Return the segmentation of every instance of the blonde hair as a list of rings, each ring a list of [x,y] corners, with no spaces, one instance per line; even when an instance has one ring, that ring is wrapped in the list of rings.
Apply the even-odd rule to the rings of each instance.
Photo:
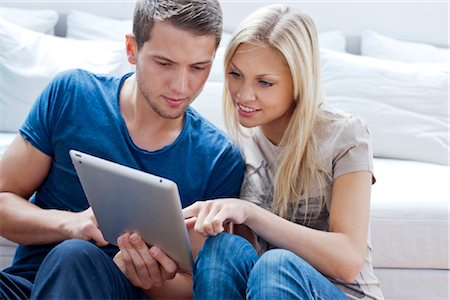
[[[292,79],[295,107],[288,126],[280,143],[282,147],[278,167],[275,171],[274,186],[274,197],[272,203],[272,211],[285,218],[293,220],[296,215],[296,211],[300,204],[305,204],[305,221],[314,216],[308,216],[308,199],[311,195],[312,188],[318,185],[321,191],[324,186],[324,180],[322,168],[318,165],[318,146],[314,130],[320,122],[320,107],[324,101],[320,80],[319,48],[317,38],[317,34],[313,20],[306,14],[289,6],[275,4],[260,9],[247,17],[236,30],[226,50],[224,64],[226,70],[238,46],[243,43],[248,43],[258,45],[267,45],[281,52],[290,68]],[[225,84],[224,93],[224,104],[225,124],[231,136],[237,140],[241,134],[245,134],[245,129],[239,125],[230,93]]]

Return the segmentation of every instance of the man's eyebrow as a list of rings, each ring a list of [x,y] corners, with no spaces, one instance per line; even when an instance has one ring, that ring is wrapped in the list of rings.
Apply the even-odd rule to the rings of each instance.
[[[177,63],[168,58],[160,55],[153,55],[154,58],[166,61],[170,63],[175,63],[173,64]],[[198,65],[211,64],[213,60],[209,59],[205,61],[196,62],[191,64],[192,65]]]
[[[175,63],[175,62],[166,57],[159,55],[153,55],[151,56],[157,59],[163,60],[171,63]]]

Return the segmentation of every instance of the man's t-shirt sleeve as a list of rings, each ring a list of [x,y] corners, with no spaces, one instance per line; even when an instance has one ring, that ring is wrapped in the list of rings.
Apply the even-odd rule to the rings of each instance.
[[[244,174],[245,164],[240,149],[235,145],[230,143],[221,154],[214,167],[208,183],[208,188],[206,196],[206,199],[224,198],[228,197],[233,198],[239,197],[240,190]]]
[[[60,109],[64,98],[64,94],[68,92],[67,87],[71,81],[70,71],[59,74],[53,79],[40,94],[32,107],[19,132],[22,137],[42,152],[53,157],[52,136],[52,132],[57,123]]]

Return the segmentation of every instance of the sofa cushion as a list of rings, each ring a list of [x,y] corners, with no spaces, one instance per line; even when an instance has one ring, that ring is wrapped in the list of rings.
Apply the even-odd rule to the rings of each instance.
[[[54,34],[55,26],[59,18],[58,13],[54,10],[42,9],[25,9],[5,7],[0,8],[2,18],[10,22],[36,32],[39,32],[49,34]]]
[[[384,59],[406,62],[419,63],[450,63],[450,53],[448,48],[440,48],[429,44],[405,41],[392,38],[370,30],[363,32],[361,39],[361,55]]]
[[[75,10],[69,13],[67,17],[67,33],[66,37],[69,38],[91,40],[114,40],[120,42],[125,43],[125,35],[132,32],[132,19],[119,20],[119,19],[110,18],[103,16]]]
[[[322,82],[329,102],[342,110],[358,115],[367,121],[373,142],[373,149],[375,157],[406,159],[448,165],[449,138],[448,133],[449,128],[448,103],[449,90],[448,82],[449,70],[445,64],[419,64],[398,62],[323,50],[321,54],[322,70]]]
[[[406,269],[384,268],[376,268],[374,271],[380,281],[385,299],[390,300],[446,300],[450,299],[450,270],[420,269]],[[442,288],[447,286],[449,288]]]
[[[0,73],[3,77],[0,81],[0,131],[7,131],[16,132],[26,117],[31,106],[44,88],[56,74],[65,70],[75,68],[82,68],[97,73],[119,75],[132,70],[127,60],[124,44],[118,42],[108,41],[87,41],[57,37],[31,31],[0,18],[1,29],[0,34],[0,62]]]
[[[374,159],[374,173],[377,180],[372,189],[371,218],[371,229],[373,250],[373,267],[400,268],[423,268],[450,269],[449,254],[449,230],[450,226],[449,215],[450,191],[447,186],[450,181],[450,167],[417,162],[387,159]]]

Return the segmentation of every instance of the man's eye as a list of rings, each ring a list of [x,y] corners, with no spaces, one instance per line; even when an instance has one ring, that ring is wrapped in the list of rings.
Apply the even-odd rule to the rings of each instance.
[[[206,67],[195,66],[191,68],[195,69],[194,70],[202,71],[206,69]]]

